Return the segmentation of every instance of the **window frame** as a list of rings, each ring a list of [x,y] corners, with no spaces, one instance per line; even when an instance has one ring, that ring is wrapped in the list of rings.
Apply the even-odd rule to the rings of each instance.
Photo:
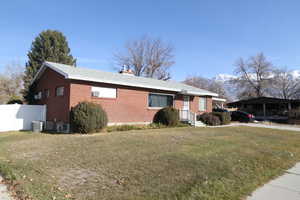
[[[37,100],[42,100],[43,94],[43,92],[41,91],[39,91],[34,95],[34,99]]]
[[[147,105],[148,109],[160,109],[165,107],[150,107],[149,104],[149,96],[152,94],[157,95],[168,96],[172,96],[172,107],[174,107],[175,103],[175,94],[163,93],[161,93],[149,92],[147,98]]]
[[[118,98],[118,88],[114,87],[109,87],[95,86],[91,86],[91,98],[109,99],[114,100]],[[92,92],[93,94],[93,87],[96,88],[104,88],[111,89],[115,89],[115,97],[108,97],[94,96],[93,96]]]
[[[44,92],[44,98],[47,99],[50,97],[50,89],[45,89]]]
[[[63,86],[59,86],[55,88],[55,96],[58,97],[63,97],[65,93],[65,87]],[[58,90],[59,88],[63,88],[63,90],[62,95],[58,95]]]
[[[201,112],[206,112],[207,110],[207,98],[205,97],[199,97],[198,104],[198,110]],[[202,108],[200,104],[201,103],[201,99],[204,99],[204,108],[202,111]]]

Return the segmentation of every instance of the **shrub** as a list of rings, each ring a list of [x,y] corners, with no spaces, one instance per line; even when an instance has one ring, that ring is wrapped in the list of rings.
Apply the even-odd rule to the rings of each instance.
[[[179,122],[179,113],[177,109],[170,107],[166,107],[161,109],[155,114],[153,121],[154,123],[161,124],[168,126],[177,126],[177,125]]]
[[[300,119],[300,108],[296,109],[295,109],[288,112],[288,115],[289,119]]]
[[[108,119],[106,113],[99,104],[97,104],[89,102],[81,102],[73,108],[72,107],[71,114],[71,125],[72,129],[74,132],[85,133],[98,132],[102,129],[107,126]]]
[[[7,104],[23,104],[23,102],[20,97],[15,96],[11,97],[8,101]]]
[[[291,124],[300,124],[300,108],[296,109],[294,109],[289,111],[288,114],[288,122]]]
[[[231,116],[229,112],[215,112],[211,113],[215,116],[216,116],[220,119],[221,125],[226,125],[230,124],[231,120]]]
[[[123,124],[125,125],[121,125],[111,126],[107,127],[107,132],[122,131],[136,130],[140,130],[147,129],[147,126],[135,125],[129,125]]]
[[[197,120],[199,120],[208,125],[213,126],[221,125],[221,121],[220,121],[219,117],[216,116],[211,113],[204,113],[202,114],[197,116]]]

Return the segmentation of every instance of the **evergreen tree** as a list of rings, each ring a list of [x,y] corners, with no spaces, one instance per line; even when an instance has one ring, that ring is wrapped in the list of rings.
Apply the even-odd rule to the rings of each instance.
[[[74,66],[76,65],[76,59],[74,59],[70,52],[70,49],[66,38],[61,32],[53,30],[47,30],[40,33],[35,39],[32,43],[31,48],[27,55],[28,57],[28,61],[26,64],[25,74],[23,79],[24,83],[24,88],[23,95],[25,100],[29,103],[34,103],[34,85],[30,85],[32,80],[42,65],[44,61],[56,62],[59,63],[66,64]]]

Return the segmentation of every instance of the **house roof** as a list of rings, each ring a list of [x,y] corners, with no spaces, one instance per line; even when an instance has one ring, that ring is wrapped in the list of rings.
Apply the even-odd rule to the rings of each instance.
[[[269,97],[255,97],[257,98],[253,98],[237,101],[228,103],[227,106],[230,107],[237,107],[242,105],[243,104],[265,104],[263,103],[272,104],[280,104],[285,103],[283,104],[290,103],[300,103],[300,100],[294,100],[284,99]]]
[[[191,86],[181,83],[169,80],[170,81],[157,80],[157,79],[126,75],[117,73],[109,72],[78,67],[62,64],[50,62],[44,62],[44,63],[34,78],[32,83],[39,79],[47,67],[48,67],[62,75],[67,79],[80,80],[86,81],[106,83],[119,85],[136,87],[153,89],[179,92],[185,94],[204,96],[218,96],[218,94]]]

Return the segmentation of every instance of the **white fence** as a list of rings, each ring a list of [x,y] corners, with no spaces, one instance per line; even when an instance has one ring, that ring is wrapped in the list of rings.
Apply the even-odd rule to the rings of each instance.
[[[32,121],[46,121],[46,106],[42,105],[21,105],[16,104],[12,105],[0,105],[0,132],[3,131],[25,130],[31,130],[31,125]]]

